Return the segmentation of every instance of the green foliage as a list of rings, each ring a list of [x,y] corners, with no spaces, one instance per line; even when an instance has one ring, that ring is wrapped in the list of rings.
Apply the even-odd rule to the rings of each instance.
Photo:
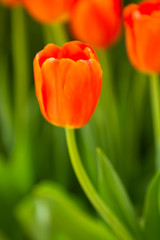
[[[160,236],[160,170],[154,177],[151,182],[148,189],[146,196],[145,202],[144,217],[144,239],[147,240],[151,239],[158,240]]]
[[[118,239],[111,233],[110,229],[105,226],[103,222],[88,214],[87,209],[83,209],[81,205],[76,198],[67,194],[65,190],[56,184],[46,182],[41,184],[35,188],[32,195],[27,198],[17,207],[16,214],[28,234],[31,238],[35,240],[52,239],[58,239],[57,234],[61,233],[65,237],[67,237],[63,239],[78,239],[76,240],[85,239],[101,240],[105,239],[116,240]]]
[[[129,228],[132,233],[136,238],[137,239],[139,239],[139,235],[140,233],[138,224],[133,207],[131,203],[123,185],[119,177],[113,167],[111,163],[100,149],[97,149],[98,161],[98,168],[99,192],[101,196],[114,213],[118,216],[121,221],[122,222]]]

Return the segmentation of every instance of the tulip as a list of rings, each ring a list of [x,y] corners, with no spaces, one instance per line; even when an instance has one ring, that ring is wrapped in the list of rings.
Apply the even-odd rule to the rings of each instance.
[[[51,23],[59,21],[64,20],[68,17],[70,9],[75,0],[34,0],[22,0],[23,4],[26,9],[30,14],[30,15],[38,21],[42,22],[43,23]]]
[[[9,7],[16,5],[22,1],[18,0],[0,0],[1,3],[7,6],[11,6]]]
[[[108,47],[116,41],[120,35],[122,22],[122,5],[121,0],[92,0],[88,1],[84,0],[80,0],[75,2],[73,6],[70,19],[71,19],[70,26],[71,31],[74,37],[82,41],[89,43],[95,47],[100,48]]]
[[[50,123],[57,126],[73,128],[79,128],[85,125],[90,119],[96,107],[100,95],[102,82],[102,71],[97,57],[94,51],[90,46],[77,41],[73,41],[63,45],[61,48],[53,44],[49,44],[35,56],[34,63],[34,72],[36,96],[37,96],[42,114]]]
[[[147,73],[149,77],[151,101],[151,106],[153,125],[154,134],[155,154],[156,152],[155,161],[155,166],[156,170],[160,170],[160,156],[158,151],[159,147],[160,137],[160,105],[159,98],[160,100],[159,83],[158,74],[160,71],[160,9],[160,1],[156,0],[152,0],[148,1],[145,1],[138,4],[131,4],[127,6],[124,10],[124,18],[126,37],[126,42],[127,52],[130,60],[134,67],[138,70]]]
[[[127,6],[124,10],[124,18],[126,37],[126,45],[129,58],[134,67],[139,70],[143,72],[150,73],[159,73],[160,71],[160,13],[160,1],[155,1],[151,0],[153,1],[148,1],[142,2],[138,4],[131,4]]]

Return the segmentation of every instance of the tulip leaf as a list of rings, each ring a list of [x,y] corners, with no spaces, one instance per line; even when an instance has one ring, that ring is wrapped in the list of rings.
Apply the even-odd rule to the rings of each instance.
[[[0,240],[8,240],[8,239],[4,233],[0,230]]]
[[[96,218],[89,215],[81,206],[76,204],[78,201],[76,202],[73,197],[69,196],[61,187],[52,183],[43,183],[36,187],[36,188],[32,195],[22,201],[18,206],[16,210],[16,213],[19,220],[28,234],[29,234],[31,238],[37,240],[62,239],[66,240],[73,239],[79,240],[83,239],[86,240],[90,239],[95,240],[118,240],[111,231],[104,223]],[[59,233],[63,234],[63,238],[57,238],[58,234]]]
[[[97,179],[97,166],[94,149],[95,149],[96,145],[95,140],[92,133],[92,128],[91,124],[87,124],[85,127],[80,130],[78,135],[80,139],[78,144],[80,153],[81,153],[82,159],[84,159],[83,164],[86,170],[89,177],[93,183],[95,185],[96,185]]]
[[[113,167],[111,163],[104,153],[98,147],[97,151],[98,161],[98,176],[99,188],[99,192],[101,196],[105,202],[110,208],[128,228],[136,237],[136,239],[139,239],[139,235],[140,235],[138,222],[132,205],[123,185],[119,177]]]
[[[160,170],[154,177],[149,186],[146,196],[145,202],[144,221],[144,232],[145,240],[151,240],[149,239],[159,240],[160,238]]]

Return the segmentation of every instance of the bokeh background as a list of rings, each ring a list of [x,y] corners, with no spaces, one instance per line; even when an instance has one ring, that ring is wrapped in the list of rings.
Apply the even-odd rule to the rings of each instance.
[[[72,34],[67,23],[63,24],[63,32],[61,24],[49,25],[43,25],[30,17],[23,7],[8,8],[0,4],[0,240],[13,240],[26,239],[46,240],[53,239],[57,240],[80,239],[94,239],[99,239],[94,232],[88,230],[92,226],[98,227],[93,220],[97,214],[85,196],[76,178],[71,166],[66,143],[64,129],[53,126],[42,117],[35,94],[32,65],[35,54],[50,42],[61,45],[68,40],[73,40]],[[94,115],[89,123],[81,129],[76,130],[78,146],[86,169],[92,181],[96,184],[95,177],[97,173],[96,147],[100,147],[106,154],[112,163],[124,184],[136,210],[137,216],[142,217],[144,197],[149,182],[154,172],[154,150],[148,77],[134,70],[128,60],[125,47],[124,31],[122,35],[117,43],[108,49],[96,50],[103,70],[103,88],[99,104]],[[49,199],[47,205],[43,203],[43,199],[39,200],[39,195],[43,195],[43,190],[48,184],[53,184],[53,197],[52,204]],[[124,6],[132,1],[125,0]],[[42,181],[45,181],[44,185],[40,186]],[[38,191],[34,188],[38,185]],[[87,227],[83,228],[85,223]]]

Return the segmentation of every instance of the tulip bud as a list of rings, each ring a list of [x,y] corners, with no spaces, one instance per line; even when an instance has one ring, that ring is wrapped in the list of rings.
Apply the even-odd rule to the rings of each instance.
[[[34,68],[35,88],[41,111],[44,117],[52,124],[63,127],[75,128],[79,128],[85,125],[90,119],[96,107],[100,95],[102,82],[102,71],[96,54],[90,46],[77,41],[73,41],[63,45],[61,48],[53,44],[49,44],[35,56],[34,63]]]
[[[66,20],[68,17],[70,9],[72,5],[75,0],[33,0],[20,0],[22,1],[24,6],[26,9],[30,14],[30,15],[38,21],[42,22],[43,23],[51,23],[59,21]]]
[[[92,0],[88,1],[84,0],[80,0],[75,2],[72,9],[71,16],[71,22],[70,26],[72,34],[75,38],[88,43],[96,47],[101,48],[108,47],[115,42],[120,35],[121,31],[122,21],[122,5],[121,0]]]
[[[148,73],[156,73],[160,72],[160,15],[160,1],[155,1],[151,0],[153,1],[148,1],[142,2],[138,4],[131,4],[127,6],[124,10],[124,17],[126,37],[126,45],[129,58],[134,67],[141,71]]]

